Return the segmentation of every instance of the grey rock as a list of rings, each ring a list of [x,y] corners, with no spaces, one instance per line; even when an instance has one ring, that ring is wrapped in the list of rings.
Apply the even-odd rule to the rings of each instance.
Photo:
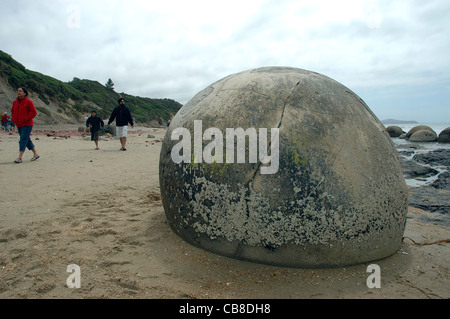
[[[414,187],[410,188],[409,203],[411,206],[419,208],[433,213],[446,214],[450,214],[450,191],[446,190],[440,190],[436,188],[428,186],[423,186],[419,187]]]
[[[410,129],[407,133],[405,137],[407,139],[408,139],[416,132],[420,130],[427,130],[435,133],[433,129],[431,127],[424,125],[419,125]]]
[[[429,177],[438,174],[438,171],[428,166],[422,165],[419,164],[412,160],[409,160],[402,156],[400,156],[400,162],[402,166],[402,170],[405,178],[406,178]]]
[[[437,149],[439,150],[435,150],[425,153],[418,154],[414,155],[413,160],[414,160],[421,163],[427,164],[433,166],[438,166],[443,167],[450,168],[450,149]]]
[[[414,151],[408,150],[400,150],[399,148],[398,154],[401,155],[406,156],[410,156],[414,154]]]
[[[221,255],[268,264],[292,267],[334,267],[362,263],[387,257],[396,252],[401,245],[406,220],[408,192],[394,145],[384,127],[368,107],[356,94],[336,81],[314,72],[292,68],[271,67],[245,71],[219,80],[200,92],[181,108],[171,122],[161,148],[159,174],[162,201],[168,222],[173,231],[190,244]],[[214,127],[225,136],[226,128],[268,128],[279,128],[279,170],[274,174],[262,174],[262,161],[239,163],[174,163],[170,153],[181,141],[172,139],[172,133],[178,128],[186,128],[190,134],[187,138],[194,145],[194,120],[202,120],[202,131]],[[198,153],[186,151],[187,158],[194,159]],[[203,152],[211,141],[202,140]],[[216,135],[212,139],[216,142],[221,139]]]
[[[391,137],[400,137],[401,135],[405,133],[399,126],[388,126],[386,129],[386,130],[390,136]]]
[[[450,191],[450,172],[446,171],[438,175],[438,178],[430,185],[433,187],[438,189],[442,189]]]
[[[115,136],[116,134],[116,130],[115,125],[111,124],[109,127],[105,125],[103,128],[100,128],[99,133],[100,136],[107,135],[105,134],[110,134],[111,136]]]
[[[439,134],[438,138],[438,142],[441,143],[450,143],[450,127],[445,129]]]
[[[409,141],[414,142],[436,142],[438,138],[435,132],[434,131],[424,130],[419,130],[415,132],[409,137]]]

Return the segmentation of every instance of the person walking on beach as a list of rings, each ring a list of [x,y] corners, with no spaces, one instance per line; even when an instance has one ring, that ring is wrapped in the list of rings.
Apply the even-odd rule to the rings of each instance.
[[[99,115],[98,117],[97,114],[95,110],[92,110],[91,115],[86,121],[86,127],[90,128],[91,136],[91,141],[94,141],[96,146],[95,150],[99,150],[98,144],[99,134],[100,127],[104,127],[104,122]]]
[[[121,148],[122,151],[126,151],[127,134],[128,128],[128,123],[131,124],[131,128],[135,127],[134,126],[134,122],[130,110],[126,107],[124,99],[120,98],[118,101],[118,106],[115,107],[109,119],[107,126],[109,127],[112,122],[116,119],[116,135],[120,138]]]
[[[23,87],[19,87],[17,91],[17,99],[14,100],[11,111],[11,117],[12,121],[17,126],[20,137],[19,144],[19,154],[18,158],[13,162],[18,163],[22,163],[22,157],[24,153],[26,148],[32,151],[34,155],[31,159],[31,161],[35,161],[40,157],[36,151],[35,146],[31,140],[30,135],[34,124],[33,121],[34,118],[37,114],[36,108],[31,100],[27,98],[29,92]]]
[[[5,132],[8,132],[9,130],[8,126],[10,121],[10,119],[8,115],[7,116],[7,112],[4,112],[4,113],[1,120],[2,125],[4,128]]]

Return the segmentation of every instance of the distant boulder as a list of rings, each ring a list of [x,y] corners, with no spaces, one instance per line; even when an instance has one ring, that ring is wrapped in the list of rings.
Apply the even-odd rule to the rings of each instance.
[[[115,136],[116,134],[116,130],[114,125],[110,125],[109,127],[105,125],[103,128],[100,128],[99,133],[100,136],[104,135],[109,134],[112,136]]]
[[[436,133],[434,131],[426,130],[419,130],[415,132],[409,137],[409,141],[414,142],[433,142],[437,141],[438,138]]]
[[[439,134],[438,141],[440,143],[450,143],[450,127],[449,127],[445,129]]]
[[[388,126],[386,129],[386,130],[390,136],[391,137],[398,137],[405,133],[399,126]]]
[[[434,132],[434,131],[431,127],[424,125],[419,125],[410,129],[406,135],[406,139],[408,139],[416,132],[422,130],[428,130]]]

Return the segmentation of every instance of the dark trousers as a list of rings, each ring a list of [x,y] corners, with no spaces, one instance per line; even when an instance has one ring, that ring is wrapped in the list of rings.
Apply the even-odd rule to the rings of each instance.
[[[19,150],[20,152],[24,152],[27,147],[30,150],[34,149],[35,147],[31,140],[30,135],[33,127],[31,126],[26,126],[22,127],[18,127],[18,131],[20,136],[19,145]]]

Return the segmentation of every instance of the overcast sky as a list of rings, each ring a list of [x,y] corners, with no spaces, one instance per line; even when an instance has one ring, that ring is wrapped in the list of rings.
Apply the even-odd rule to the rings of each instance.
[[[98,81],[104,85],[110,77],[115,84],[115,91],[153,98],[172,98],[183,104],[208,85],[230,74],[264,66],[285,66],[301,68],[321,73],[342,83],[360,96],[380,119],[392,118],[425,122],[450,122],[450,1],[446,0],[385,0],[354,1],[252,0],[188,0],[127,1],[71,0],[0,0],[0,48],[29,69],[45,74],[66,82],[76,77]]]

